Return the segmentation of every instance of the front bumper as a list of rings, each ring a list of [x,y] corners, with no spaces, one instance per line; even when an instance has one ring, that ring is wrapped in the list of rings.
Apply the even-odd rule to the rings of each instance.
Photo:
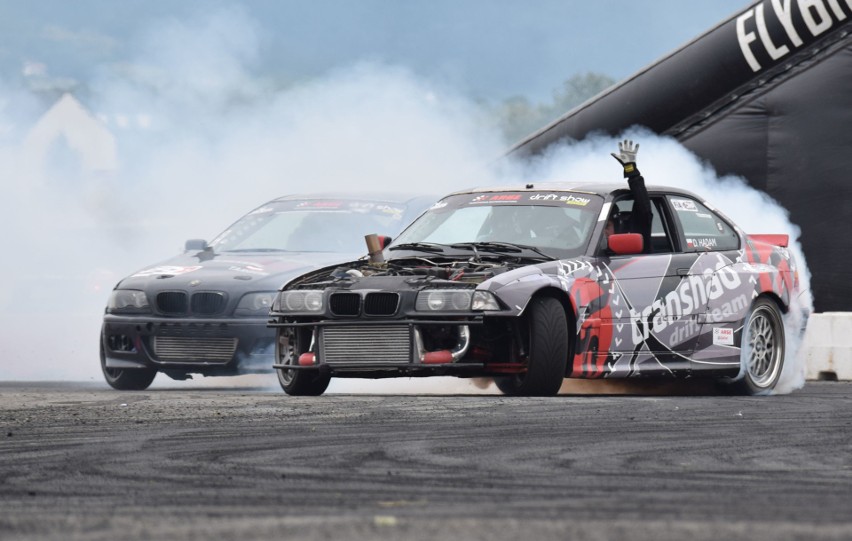
[[[275,332],[267,327],[267,320],[263,318],[202,319],[198,318],[164,318],[152,316],[128,316],[105,314],[102,337],[106,367],[119,369],[152,368],[166,372],[218,375],[269,372],[274,361]]]
[[[523,371],[522,363],[511,362],[495,363],[493,359],[479,358],[472,337],[484,323],[482,317],[447,320],[408,319],[400,320],[328,320],[308,322],[270,322],[271,326],[280,328],[274,369],[318,370],[337,377],[382,377],[447,375],[466,376],[498,375]],[[310,346],[290,357],[289,349],[283,353],[288,345],[285,328],[310,330]],[[438,327],[453,329],[452,339],[438,346],[423,339]]]

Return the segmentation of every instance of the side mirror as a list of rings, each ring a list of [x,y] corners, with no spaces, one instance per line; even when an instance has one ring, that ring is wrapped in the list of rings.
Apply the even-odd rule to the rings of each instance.
[[[185,242],[185,251],[200,251],[207,250],[209,247],[206,240],[202,239],[190,239]]]
[[[628,255],[641,254],[644,248],[642,235],[637,233],[625,233],[623,234],[613,234],[608,237],[608,248],[614,253],[618,255]]]
[[[392,242],[393,238],[389,236],[378,235],[378,239],[381,247],[383,249],[385,248]]]

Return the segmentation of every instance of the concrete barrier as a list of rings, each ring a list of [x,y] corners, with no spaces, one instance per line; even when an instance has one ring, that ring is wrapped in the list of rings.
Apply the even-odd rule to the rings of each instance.
[[[809,319],[803,345],[806,361],[806,378],[810,380],[824,379],[833,380],[852,380],[852,312],[825,312],[811,315]]]

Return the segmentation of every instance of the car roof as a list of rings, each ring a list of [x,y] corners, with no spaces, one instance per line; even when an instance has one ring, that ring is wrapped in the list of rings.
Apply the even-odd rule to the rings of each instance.
[[[569,192],[593,194],[605,197],[630,191],[626,182],[616,183],[612,182],[604,183],[578,183],[558,182],[534,183],[522,185],[481,186],[454,192],[448,195],[456,195],[489,192],[513,192],[534,191]],[[651,193],[665,193],[687,195],[703,201],[702,198],[691,192],[676,187],[656,185],[648,185],[647,190]]]

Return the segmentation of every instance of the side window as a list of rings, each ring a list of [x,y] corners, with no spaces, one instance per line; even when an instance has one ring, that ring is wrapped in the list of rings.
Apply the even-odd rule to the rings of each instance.
[[[662,197],[651,197],[652,206],[651,245],[649,253],[669,253],[673,252],[672,229],[667,221]],[[618,199],[614,204],[610,214],[610,220],[614,222],[614,233],[640,233],[631,227],[631,221],[634,201],[631,197]],[[601,247],[606,248],[606,238]]]
[[[685,252],[716,251],[739,249],[739,238],[736,232],[716,214],[700,203],[692,199],[678,196],[669,196],[670,203],[683,229],[685,244],[683,248]]]

